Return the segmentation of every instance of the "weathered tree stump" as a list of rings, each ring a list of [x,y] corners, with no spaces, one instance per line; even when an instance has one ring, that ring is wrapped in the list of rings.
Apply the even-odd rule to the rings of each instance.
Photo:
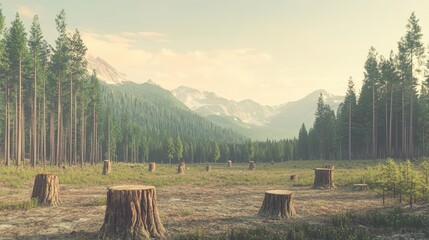
[[[255,166],[255,165],[254,161],[249,161],[249,165],[248,169],[250,170],[254,170]]]
[[[315,176],[314,181],[313,188],[321,188],[328,189],[335,188],[334,181],[334,169],[332,168],[316,168],[315,171]]]
[[[232,162],[233,161],[229,160],[227,162],[227,167],[232,167]]]
[[[43,205],[54,206],[58,205],[59,201],[59,180],[57,175],[51,174],[37,174],[35,178],[35,180],[32,193],[32,198],[37,198],[38,200],[38,204]]]
[[[157,204],[156,191],[155,187],[151,186],[131,185],[125,185],[123,186],[117,186],[109,188],[107,195],[107,206],[106,208],[104,222],[98,234],[98,239],[143,239],[158,238],[163,236],[165,230],[159,216]]]
[[[211,166],[209,165],[208,164],[205,168],[206,172],[210,172],[211,170]]]
[[[184,162],[180,162],[178,166],[178,174],[184,174],[185,168],[185,163]]]
[[[103,175],[106,175],[110,173],[111,169],[111,164],[110,160],[104,160],[103,169]]]
[[[296,213],[293,202],[294,194],[293,192],[285,190],[270,190],[265,192],[265,196],[261,207],[258,213],[259,216],[266,217],[272,217],[276,218],[280,215],[281,219],[287,219],[296,215]]]
[[[298,175],[296,174],[294,174],[290,176],[290,180],[293,181],[298,181],[299,179]]]
[[[151,172],[155,172],[156,168],[156,163],[155,162],[151,162],[150,164],[149,162],[149,170],[147,171]]]

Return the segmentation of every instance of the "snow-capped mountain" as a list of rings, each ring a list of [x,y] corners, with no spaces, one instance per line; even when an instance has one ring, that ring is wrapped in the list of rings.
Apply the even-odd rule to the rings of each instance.
[[[315,113],[317,106],[317,100],[322,93],[325,103],[330,105],[333,110],[336,110],[344,97],[331,94],[322,89],[314,91],[303,98],[299,100],[287,103],[277,106],[264,106],[249,99],[237,102],[233,100],[229,100],[221,97],[212,92],[204,92],[191,88],[182,86],[172,91],[173,95],[193,111],[225,127],[236,128],[244,134],[254,138],[264,139],[269,138],[290,138],[298,135],[297,134],[303,122],[307,128],[312,127],[315,117]]]
[[[94,69],[96,73],[98,78],[102,81],[108,84],[119,84],[130,81],[129,80],[127,76],[127,75],[118,71],[106,61],[99,57],[95,57],[91,55],[87,55],[87,60],[88,64],[87,68],[90,73],[92,73]]]
[[[182,86],[172,91],[173,95],[193,111],[205,117],[213,115],[237,118],[244,123],[260,126],[267,124],[267,118],[277,113],[277,107],[264,106],[249,99],[237,102],[238,101],[230,100],[218,96],[212,92],[204,92],[188,87]]]

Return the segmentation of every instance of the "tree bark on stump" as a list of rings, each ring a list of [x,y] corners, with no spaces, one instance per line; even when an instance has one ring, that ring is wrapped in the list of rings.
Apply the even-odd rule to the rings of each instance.
[[[211,170],[211,166],[207,165],[205,168],[206,172],[210,172]]]
[[[184,174],[185,168],[185,163],[184,162],[180,162],[178,166],[178,174]]]
[[[259,216],[266,217],[272,217],[276,218],[280,215],[281,219],[287,219],[292,217],[296,215],[296,213],[293,202],[294,194],[293,192],[285,190],[270,190],[265,192],[265,196],[261,207],[258,213]]]
[[[315,171],[315,176],[314,181],[313,188],[321,188],[328,189],[335,188],[334,181],[334,169],[332,168],[316,168]]]
[[[110,160],[104,160],[103,169],[103,175],[106,175],[110,173],[111,169],[111,164]]]
[[[57,175],[51,174],[37,174],[35,178],[35,180],[32,193],[32,198],[37,198],[38,202],[38,204],[43,205],[54,206],[58,205],[59,201],[59,180]]]
[[[255,166],[254,161],[249,161],[249,168],[247,169],[251,170],[255,170],[254,169]]]
[[[298,181],[299,179],[298,175],[296,174],[294,174],[290,176],[290,180],[293,181]]]
[[[151,162],[149,165],[149,172],[155,172],[156,168],[156,163],[155,162]]]
[[[165,230],[159,216],[157,204],[156,191],[155,187],[151,186],[131,185],[126,185],[122,186],[117,186],[109,188],[107,195],[107,206],[105,214],[104,222],[99,232],[98,237],[100,239],[143,239],[158,238],[163,236]]]
[[[227,167],[232,167],[232,162],[233,161],[229,160],[227,162]]]

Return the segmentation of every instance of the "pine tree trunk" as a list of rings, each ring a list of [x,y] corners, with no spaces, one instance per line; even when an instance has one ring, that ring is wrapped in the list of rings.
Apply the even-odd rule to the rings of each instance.
[[[32,139],[32,166],[35,167],[37,160],[37,63],[36,56],[34,53],[34,89],[33,116],[33,120]]]
[[[314,188],[321,189],[319,188],[328,189],[335,188],[334,181],[334,169],[332,168],[316,168],[315,171],[315,177],[313,187]]]
[[[22,113],[22,68],[21,59],[19,59],[19,80],[18,99],[18,110],[17,108],[18,116],[18,123],[17,140],[18,142],[17,147],[17,166],[19,166],[19,164],[22,158]]]
[[[159,238],[163,236],[165,231],[158,212],[156,192],[155,187],[151,186],[116,186],[110,188],[107,193],[107,206],[103,225],[100,230],[98,235],[98,239],[144,239]]]
[[[279,214],[282,219],[288,219],[296,215],[296,214],[293,202],[294,197],[294,193],[290,191],[282,190],[271,190],[265,192],[265,196],[261,207],[258,213],[259,216],[264,217],[272,217],[277,218]]]
[[[39,174],[37,175],[36,175],[32,193],[32,198],[36,198],[38,199],[38,203],[44,205],[56,206],[59,202],[59,183],[58,176],[53,174]]]

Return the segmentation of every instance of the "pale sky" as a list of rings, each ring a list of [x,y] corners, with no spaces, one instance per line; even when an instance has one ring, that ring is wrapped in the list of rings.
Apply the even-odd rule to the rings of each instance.
[[[299,99],[318,88],[339,95],[345,95],[349,75],[353,77],[358,92],[363,78],[363,67],[369,48],[373,45],[380,54],[388,56],[391,49],[397,51],[397,43],[404,34],[407,20],[413,11],[420,20],[423,31],[425,44],[429,44],[429,1],[419,0],[324,0],[213,0],[116,0],[0,0],[8,27],[18,11],[28,29],[33,15],[38,13],[46,39],[52,44],[57,36],[54,19],[61,9],[65,9],[69,30],[79,29],[91,54],[102,58],[136,82],[144,82],[150,79],[167,89],[172,89],[182,85],[213,92],[228,99],[241,100],[250,98],[262,104],[275,105]]]

